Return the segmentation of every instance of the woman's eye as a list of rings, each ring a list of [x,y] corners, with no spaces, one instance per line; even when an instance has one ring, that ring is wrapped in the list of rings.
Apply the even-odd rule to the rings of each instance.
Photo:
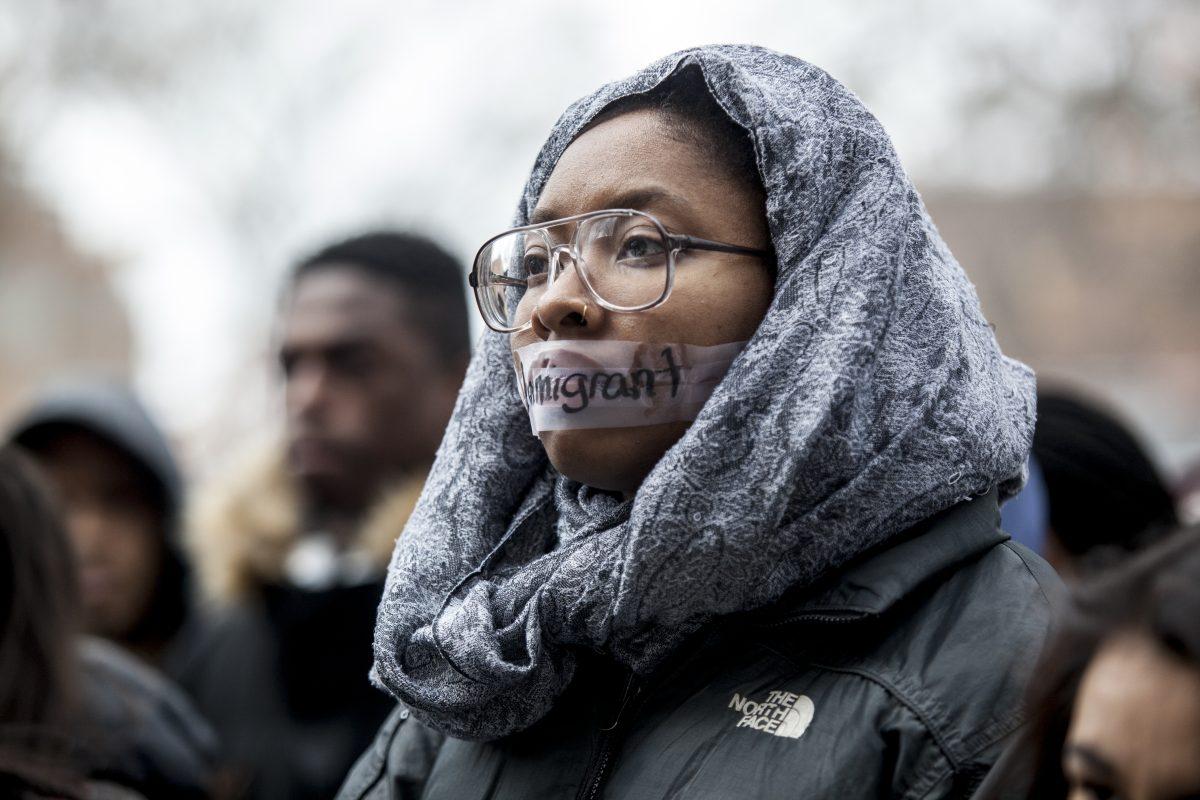
[[[617,257],[618,262],[645,262],[652,259],[656,264],[665,251],[660,237],[645,235],[632,235],[623,242]]]
[[[548,259],[543,252],[528,252],[524,257],[522,263],[522,267],[525,275],[530,277],[544,275],[548,267]]]

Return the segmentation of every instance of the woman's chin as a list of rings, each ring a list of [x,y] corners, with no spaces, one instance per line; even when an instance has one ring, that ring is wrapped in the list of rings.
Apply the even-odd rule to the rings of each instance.
[[[559,472],[567,477],[594,488],[632,495],[662,456],[686,432],[690,422],[673,422],[649,426],[618,428],[556,430],[542,432],[539,437],[551,462]]]

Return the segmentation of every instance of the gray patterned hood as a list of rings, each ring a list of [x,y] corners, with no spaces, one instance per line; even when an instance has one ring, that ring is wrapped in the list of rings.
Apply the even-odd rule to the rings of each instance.
[[[587,123],[613,100],[653,88],[683,67],[697,66],[720,106],[751,134],[767,195],[767,215],[779,267],[774,299],[764,321],[685,435],[667,452],[629,502],[567,480],[549,465],[517,394],[507,336],[484,335],[418,507],[397,543],[376,628],[374,679],[431,726],[459,738],[494,739],[528,727],[546,714],[573,675],[578,649],[599,651],[637,673],[649,672],[687,637],[721,615],[765,607],[791,589],[808,585],[916,523],[998,484],[1003,497],[1018,490],[1033,428],[1032,371],[1002,355],[968,279],[938,235],[881,126],[854,95],[821,70],[798,59],[751,46],[714,46],[678,52],[573,104],[561,117],[537,158],[516,217],[524,224],[559,156]]]

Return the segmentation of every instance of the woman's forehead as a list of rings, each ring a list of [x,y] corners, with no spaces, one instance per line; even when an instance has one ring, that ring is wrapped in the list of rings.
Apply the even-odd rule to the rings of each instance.
[[[674,137],[657,112],[642,109],[603,122],[585,131],[563,153],[546,182],[529,221],[538,222],[604,208],[632,208],[663,213],[687,210],[720,196],[699,146]]]

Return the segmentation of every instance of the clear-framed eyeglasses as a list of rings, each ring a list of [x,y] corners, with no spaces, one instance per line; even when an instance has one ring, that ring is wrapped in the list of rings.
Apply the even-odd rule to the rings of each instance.
[[[469,279],[479,310],[489,328],[500,333],[513,333],[529,328],[534,309],[548,288],[570,267],[574,267],[588,295],[600,306],[613,312],[635,312],[649,310],[667,301],[674,283],[677,255],[686,249],[703,250],[769,257],[768,251],[671,233],[652,214],[630,209],[606,209],[512,229],[488,239],[476,254]],[[570,240],[564,243],[562,232],[573,226]]]

